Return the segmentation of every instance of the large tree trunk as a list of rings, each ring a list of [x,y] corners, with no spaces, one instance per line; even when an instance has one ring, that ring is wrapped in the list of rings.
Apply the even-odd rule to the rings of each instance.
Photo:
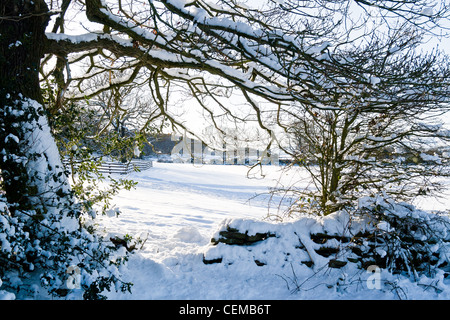
[[[7,88],[10,94],[15,93],[16,95],[19,93],[42,104],[42,98],[39,83],[39,65],[44,52],[45,36],[45,29],[48,23],[49,19],[48,7],[43,0],[2,0],[0,3],[0,11],[2,18],[0,21],[0,79],[3,88]]]
[[[43,102],[39,81],[39,71],[40,61],[44,54],[45,46],[45,29],[49,20],[49,10],[44,0],[1,0],[0,5],[0,11],[3,17],[0,21],[0,164],[2,180],[2,186],[13,215],[16,210],[33,210],[39,219],[43,219],[44,215],[52,211],[54,217],[61,215],[62,204],[71,198],[70,190],[59,155],[56,144],[51,134],[46,115],[42,106]]]
[[[44,108],[39,81],[39,67],[48,43],[44,32],[49,20],[48,8],[43,0],[0,0],[0,182],[0,216],[7,224],[0,224],[0,231],[3,235],[0,256],[0,272],[3,277],[12,266],[24,272],[37,271],[41,274],[41,282],[51,293],[61,295],[69,289],[86,287],[86,297],[99,297],[104,284],[118,281],[116,277],[102,278],[101,284],[95,280],[94,272],[100,276],[108,265],[109,253],[105,248],[101,239],[87,232],[80,223],[79,218],[82,213],[81,204],[77,203],[68,181],[55,140],[52,135],[48,122],[47,112]],[[80,276],[80,282],[67,274],[71,270]],[[89,278],[81,278],[81,272],[89,274]],[[6,283],[10,279],[6,275]]]

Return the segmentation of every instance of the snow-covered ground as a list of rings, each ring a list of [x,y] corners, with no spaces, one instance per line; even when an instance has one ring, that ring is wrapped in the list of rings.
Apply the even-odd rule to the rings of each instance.
[[[267,216],[268,188],[275,186],[280,176],[280,167],[264,166],[265,179],[247,178],[248,169],[243,166],[174,164],[154,163],[154,167],[143,172],[132,173],[129,177],[138,182],[136,189],[122,192],[113,199],[122,213],[117,217],[102,216],[97,219],[101,229],[108,233],[127,234],[147,239],[141,249],[132,254],[127,265],[122,268],[123,280],[133,282],[132,293],[118,293],[114,291],[107,293],[108,299],[222,299],[270,299],[274,300],[299,299],[450,299],[450,280],[421,279],[419,284],[403,277],[387,274],[383,271],[376,276],[384,281],[381,289],[371,284],[373,273],[346,268],[315,271],[300,263],[299,258],[289,252],[288,240],[284,239],[284,244],[271,238],[250,248],[231,246],[213,247],[210,243],[211,238],[227,219],[247,219],[261,221]],[[214,256],[214,250],[220,250],[228,256],[222,263],[204,264],[203,257]],[[303,179],[300,174],[282,175],[282,182],[286,184]],[[450,201],[439,203],[428,201],[422,204],[435,209],[448,207]],[[263,256],[266,264],[259,267],[252,259],[248,259],[249,254]],[[342,282],[338,286],[336,279]]]

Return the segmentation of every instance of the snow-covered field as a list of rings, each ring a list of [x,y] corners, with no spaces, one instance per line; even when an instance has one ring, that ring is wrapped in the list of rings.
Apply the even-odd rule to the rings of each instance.
[[[279,255],[280,251],[287,250],[286,244],[267,240],[250,248],[231,246],[213,247],[210,243],[211,238],[227,219],[248,219],[262,221],[267,215],[268,197],[266,193],[270,187],[274,186],[280,175],[280,167],[264,166],[265,179],[247,179],[247,168],[243,166],[174,164],[154,163],[154,167],[146,171],[133,173],[129,177],[138,182],[136,189],[122,192],[113,199],[122,213],[117,217],[99,217],[98,222],[104,232],[138,236],[146,240],[141,249],[132,254],[127,265],[122,268],[123,280],[133,282],[132,293],[118,293],[114,291],[107,293],[108,299],[177,299],[181,300],[202,299],[249,299],[253,300],[332,299],[450,299],[450,279],[420,279],[420,285],[407,278],[381,273],[377,276],[388,284],[379,289],[370,284],[372,273],[345,268],[316,272],[304,265],[293,255]],[[203,264],[203,257],[214,256],[214,250],[220,250],[227,255],[228,260],[221,263]],[[444,209],[450,202],[437,203],[433,200],[422,203],[432,209]],[[249,254],[265,256],[265,265],[259,266],[251,259],[246,258]],[[281,178],[287,184],[302,178],[300,174],[291,173]],[[336,279],[340,279],[342,285],[337,285]]]

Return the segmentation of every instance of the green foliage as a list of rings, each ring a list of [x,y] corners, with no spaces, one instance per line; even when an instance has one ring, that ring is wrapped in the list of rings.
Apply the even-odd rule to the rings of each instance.
[[[106,300],[106,296],[101,294],[104,290],[111,291],[111,285],[114,279],[111,277],[100,277],[94,282],[89,286],[84,287],[83,299],[88,300]],[[131,292],[131,288],[132,284],[128,283],[124,283],[120,285],[120,292]]]
[[[16,207],[22,209],[28,209],[32,206],[27,200],[27,195],[32,195],[36,194],[35,185],[29,183],[29,179],[26,165],[28,161],[32,161],[40,155],[34,154],[27,154],[23,147],[23,142],[30,133],[30,128],[20,126],[21,123],[36,121],[41,115],[38,110],[20,103],[13,102],[13,96],[4,89],[0,87],[0,141],[4,142],[2,149],[0,151],[0,164],[2,179],[0,181],[1,187],[7,194],[9,201]]]
[[[0,276],[5,287],[15,291],[20,294],[26,294],[26,280],[35,276],[40,278],[42,287],[47,288],[48,292],[59,297],[67,295],[73,288],[68,285],[68,271],[75,265],[79,271],[79,286],[97,293],[91,297],[102,298],[99,294],[102,290],[113,285],[117,288],[130,288],[131,284],[121,281],[118,277],[117,269],[126,259],[126,252],[119,251],[108,239],[104,239],[91,228],[80,222],[86,214],[88,208],[85,204],[88,200],[78,201],[77,196],[81,191],[69,188],[67,180],[67,172],[55,162],[50,150],[40,151],[39,146],[43,141],[35,140],[36,135],[43,139],[52,138],[44,123],[45,113],[40,105],[17,94],[8,93],[0,89],[0,139],[6,143],[2,147],[0,161],[1,176],[0,213]],[[131,183],[124,183],[126,187],[132,187]],[[102,200],[111,195],[101,195]],[[122,183],[117,181],[116,186]]]
[[[85,210],[95,217],[96,210],[104,214],[113,208],[112,198],[122,189],[130,190],[136,186],[136,182],[128,179],[117,179],[111,176],[105,176],[100,170],[103,160],[101,155],[108,155],[112,157],[120,155],[122,160],[126,162],[133,157],[131,146],[142,140],[142,136],[121,139],[113,132],[109,132],[105,135],[98,135],[94,128],[99,127],[96,123],[96,115],[94,111],[85,109],[76,104],[69,104],[66,109],[58,111],[52,118],[51,124],[61,155],[65,159],[68,170],[70,174],[72,189],[78,199],[83,205]]]

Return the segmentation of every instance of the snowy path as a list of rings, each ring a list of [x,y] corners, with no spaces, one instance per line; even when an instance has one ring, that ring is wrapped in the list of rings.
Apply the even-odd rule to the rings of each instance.
[[[217,224],[226,218],[235,218],[250,217],[259,219],[264,217],[267,213],[267,206],[268,196],[263,194],[268,191],[268,186],[275,185],[275,179],[278,168],[270,168],[271,176],[261,179],[246,179],[247,168],[240,166],[203,166],[199,167],[187,164],[168,164],[156,163],[154,167],[146,171],[132,174],[128,177],[138,182],[137,188],[130,191],[123,191],[113,199],[122,212],[118,218],[101,218],[108,227],[108,231],[116,230],[121,233],[126,229],[128,233],[133,234],[141,232],[149,232],[149,244],[152,237],[167,238],[171,240],[178,235],[182,237],[181,230],[196,229],[196,233],[206,238],[210,236]],[[190,242],[200,242],[207,243],[209,239],[198,240],[195,236]]]
[[[253,284],[260,281],[261,277],[257,265],[251,272],[236,265],[223,272],[223,266],[204,265],[202,261],[204,248],[209,244],[211,236],[223,219],[243,217],[261,219],[267,214],[267,195],[261,195],[267,192],[269,186],[274,186],[279,175],[279,167],[267,167],[268,175],[263,179],[248,179],[246,176],[248,169],[242,166],[197,166],[186,164],[171,164],[155,163],[154,167],[144,172],[134,173],[128,177],[138,181],[137,189],[130,191],[123,191],[113,199],[122,212],[117,218],[100,217],[101,224],[110,232],[125,233],[144,236],[148,233],[148,239],[139,254],[132,257],[124,276],[134,283],[132,296],[111,293],[110,298],[119,299],[261,299],[286,298],[289,294],[281,278],[273,274],[267,275],[267,289]],[[239,290],[243,283],[248,287],[254,287],[256,291],[248,290]],[[277,288],[273,288],[273,280],[277,283]]]

